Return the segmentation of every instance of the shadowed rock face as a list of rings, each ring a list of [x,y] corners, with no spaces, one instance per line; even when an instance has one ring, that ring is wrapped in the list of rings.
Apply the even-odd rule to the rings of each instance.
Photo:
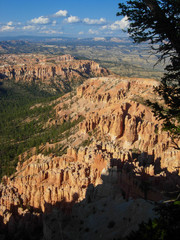
[[[3,216],[3,222],[8,224],[11,214],[16,211],[22,211],[20,215],[24,215],[24,210],[20,210],[22,206],[26,209],[30,206],[32,208],[44,212],[50,212],[54,205],[59,208],[64,208],[71,213],[72,207],[76,202],[81,202],[82,206],[80,208],[73,210],[79,220],[86,219],[84,225],[90,224],[90,208],[86,204],[92,204],[91,207],[95,207],[102,204],[106,204],[110,207],[116,206],[117,203],[126,205],[122,199],[122,196],[127,199],[130,197],[137,198],[141,197],[147,199],[157,201],[166,198],[161,192],[171,192],[177,190],[177,185],[180,184],[179,172],[180,160],[180,152],[172,147],[172,142],[169,133],[162,131],[162,122],[156,120],[150,108],[142,104],[144,99],[154,99],[161,101],[153,92],[153,86],[157,86],[159,82],[149,79],[138,79],[122,78],[114,75],[108,77],[88,79],[84,84],[77,88],[76,94],[70,98],[70,94],[66,94],[62,98],[58,99],[59,103],[55,106],[56,114],[55,118],[48,120],[47,124],[54,124],[58,127],[62,122],[72,121],[80,116],[84,116],[84,120],[79,124],[79,129],[72,131],[72,136],[60,143],[69,146],[66,155],[59,157],[53,155],[45,156],[41,154],[30,157],[27,161],[18,163],[17,172],[9,178],[4,177],[0,189],[0,215]],[[45,220],[44,231],[47,235],[51,236],[51,231],[49,227],[50,218]],[[90,145],[85,147],[81,147],[82,141],[89,139]],[[110,221],[109,228],[113,228],[115,224]],[[74,231],[71,224],[67,230]],[[81,237],[85,239],[87,234],[85,232]],[[64,109],[64,105],[69,106],[68,109]],[[123,210],[118,208],[119,214]],[[100,214],[96,216],[102,220]],[[77,232],[77,239],[81,239]],[[86,211],[84,216],[81,211]],[[47,143],[48,147],[54,147]],[[105,217],[109,216],[106,211]],[[176,139],[176,144],[180,144]],[[110,200],[106,199],[110,196]],[[134,217],[132,221],[136,221]]]

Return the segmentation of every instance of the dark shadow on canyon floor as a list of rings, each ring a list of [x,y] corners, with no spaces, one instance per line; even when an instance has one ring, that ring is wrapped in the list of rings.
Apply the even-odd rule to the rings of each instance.
[[[81,202],[77,203],[79,197],[78,193],[74,193],[72,202],[68,202],[65,198],[60,201],[53,204],[45,202],[44,206],[45,208],[44,212],[31,206],[25,206],[21,205],[15,206],[12,205],[10,210],[6,210],[4,213],[4,218],[8,214],[7,222],[3,224],[3,216],[0,216],[0,240],[44,240],[43,233],[50,234],[52,240],[56,240],[57,232],[61,237],[62,230],[74,217],[72,214],[72,208],[77,206],[83,202],[84,205],[89,204],[99,197],[98,192],[100,188],[101,191],[108,184],[113,186],[112,191],[108,194],[119,194],[127,201],[131,198],[137,199],[138,198],[142,198],[154,201],[158,201],[166,198],[177,198],[179,191],[178,184],[180,187],[180,179],[176,172],[172,173],[168,172],[167,169],[160,169],[160,159],[156,159],[153,164],[157,164],[158,171],[162,171],[166,174],[151,176],[146,172],[146,166],[151,165],[154,157],[144,152],[140,159],[139,155],[135,155],[142,165],[142,171],[135,175],[135,166],[133,162],[121,162],[116,159],[111,159],[111,167],[107,173],[107,174],[102,175],[103,184],[98,185],[95,187],[91,184],[87,187],[85,199]],[[60,237],[59,239],[68,240],[68,238]],[[106,193],[108,198],[107,189],[106,187]],[[144,156],[144,161],[142,156]]]

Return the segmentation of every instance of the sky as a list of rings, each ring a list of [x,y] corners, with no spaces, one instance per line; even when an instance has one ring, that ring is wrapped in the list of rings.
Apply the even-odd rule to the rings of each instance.
[[[122,29],[126,29],[128,22],[127,17],[117,17],[116,14],[118,11],[118,4],[121,0],[0,0],[0,36],[22,36],[26,35],[37,36],[76,37],[82,38],[87,37],[124,36]]]

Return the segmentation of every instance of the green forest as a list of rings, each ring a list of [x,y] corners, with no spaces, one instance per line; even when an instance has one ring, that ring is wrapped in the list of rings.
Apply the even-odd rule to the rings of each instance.
[[[48,142],[54,143],[62,138],[62,133],[79,123],[82,119],[81,118],[76,121],[70,122],[71,121],[66,122],[59,126],[54,126],[46,128],[44,126],[48,119],[55,116],[55,110],[52,108],[56,105],[52,101],[63,95],[61,94],[56,94],[54,97],[52,94],[45,92],[39,90],[37,85],[23,85],[15,83],[13,81],[9,81],[1,84],[0,89],[0,136],[0,179],[5,175],[10,176],[15,170],[18,160],[18,155],[24,152],[33,147],[36,147],[38,154],[39,152],[39,146],[44,144]],[[62,147],[54,149],[55,152],[61,153]],[[66,136],[69,135],[67,131]]]

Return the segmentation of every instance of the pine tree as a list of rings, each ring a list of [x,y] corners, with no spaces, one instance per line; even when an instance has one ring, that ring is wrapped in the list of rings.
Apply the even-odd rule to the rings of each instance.
[[[165,73],[161,80],[160,86],[155,88],[155,90],[164,100],[165,104],[162,106],[156,102],[157,103],[148,102],[149,105],[153,107],[153,110],[158,119],[164,119],[164,129],[170,131],[175,148],[180,149],[177,143],[180,138],[180,0],[130,0],[125,3],[119,3],[119,11],[116,16],[122,15],[128,17],[129,25],[127,31],[135,43],[148,42],[151,46],[152,50],[159,56],[158,61],[168,60],[169,64],[165,68]]]

